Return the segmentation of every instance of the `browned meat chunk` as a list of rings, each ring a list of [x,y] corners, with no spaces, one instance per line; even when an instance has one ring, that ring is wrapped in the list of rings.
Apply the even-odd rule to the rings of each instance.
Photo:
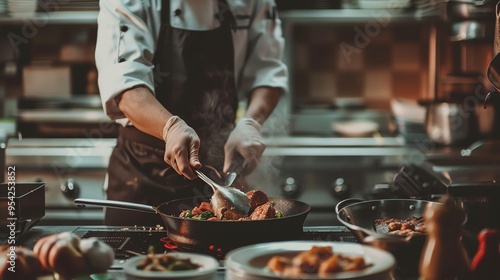
[[[417,235],[425,234],[426,230],[425,222],[423,217],[414,217],[414,216],[403,220],[395,218],[383,218],[375,220],[375,228],[378,228],[380,226],[386,225],[388,230],[388,234],[404,236]]]
[[[344,271],[357,271],[365,268],[366,266],[365,262],[363,257],[355,257],[350,260],[350,263],[349,263],[345,266]]]
[[[331,274],[334,273],[349,271],[359,271],[371,265],[366,263],[363,256],[352,256],[354,257],[338,254],[334,254],[331,246],[313,246],[308,251],[304,251],[299,253],[291,259],[283,256],[275,256],[268,261],[267,266],[270,270],[285,278],[290,277],[294,279],[303,279],[302,276],[313,274],[317,274],[323,277],[326,276],[330,279],[333,279]]]
[[[393,231],[401,229],[402,225],[400,222],[390,222],[388,225],[388,227],[389,231]]]
[[[318,270],[320,263],[320,262],[316,256],[309,251],[306,251],[299,254],[292,259],[292,264],[295,266],[300,267],[301,272],[306,273],[316,273]]]
[[[286,268],[292,265],[289,259],[285,257],[279,256],[274,256],[268,261],[267,266],[272,270],[278,272],[283,273]]]
[[[403,223],[401,227],[401,230],[415,230],[415,224],[409,223]]]
[[[321,275],[325,275],[342,271],[341,261],[339,255],[333,255],[321,263],[318,272]]]
[[[269,202],[268,196],[263,192],[259,190],[253,190],[246,193],[247,197],[249,197],[250,201],[250,212],[251,212],[256,208]]]
[[[333,255],[332,247],[328,246],[314,246],[310,249],[310,253],[320,260],[324,260],[327,259]]]
[[[252,220],[262,220],[270,218],[275,218],[276,216],[276,211],[274,207],[272,206],[270,202],[264,203],[266,204],[261,205],[256,208],[255,209],[250,216],[251,221]]]

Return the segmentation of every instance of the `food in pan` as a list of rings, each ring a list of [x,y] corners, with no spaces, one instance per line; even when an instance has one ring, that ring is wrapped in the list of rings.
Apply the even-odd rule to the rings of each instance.
[[[273,203],[269,200],[267,195],[263,192],[259,190],[253,190],[246,193],[250,200],[250,213],[248,217],[242,218],[238,220],[261,220],[273,218],[279,218],[283,217],[283,213],[275,209]],[[213,211],[209,202],[203,202],[198,206],[197,206],[192,209],[182,211],[179,217],[184,218],[189,218],[201,220],[219,220],[215,215]]]
[[[331,246],[313,246],[310,250],[302,252],[291,258],[280,256],[273,256],[267,263],[267,268],[279,275],[285,277],[299,277],[305,274],[316,274],[320,276],[324,276],[333,273],[363,270],[371,265],[367,264],[362,256],[353,257],[334,253]]]
[[[375,229],[379,232],[387,233],[391,235],[407,236],[420,235],[426,234],[425,218],[421,217],[417,217],[413,216],[404,220],[395,218],[383,218],[375,220]]]
[[[188,258],[178,258],[172,255],[165,255],[159,254],[149,253],[142,261],[137,264],[136,268],[140,270],[149,271],[178,271],[191,270],[198,269],[201,265],[194,263]]]

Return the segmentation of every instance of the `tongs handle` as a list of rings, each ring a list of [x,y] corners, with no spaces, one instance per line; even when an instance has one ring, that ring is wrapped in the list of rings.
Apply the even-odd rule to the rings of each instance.
[[[225,184],[226,186],[230,186],[235,182],[237,178],[242,172],[245,169],[246,165],[245,160],[241,154],[237,152],[233,155],[233,160],[229,169],[227,173],[226,172]]]
[[[235,152],[233,156],[232,162],[227,174],[232,173],[239,175],[244,169],[246,167],[245,160],[242,155],[238,152]]]

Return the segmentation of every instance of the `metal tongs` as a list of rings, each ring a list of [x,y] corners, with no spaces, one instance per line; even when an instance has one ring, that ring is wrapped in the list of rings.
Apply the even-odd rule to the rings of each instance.
[[[243,169],[244,167],[244,158],[239,154],[235,154],[231,167],[226,175],[224,184],[217,183],[201,171],[196,169],[195,171],[199,178],[212,187],[214,193],[211,198],[210,203],[216,217],[220,219],[237,220],[248,216],[250,211],[250,200],[245,193],[238,189],[233,187],[232,186]]]

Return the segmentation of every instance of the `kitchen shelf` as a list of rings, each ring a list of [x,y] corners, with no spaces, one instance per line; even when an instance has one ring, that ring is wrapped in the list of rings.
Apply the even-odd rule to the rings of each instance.
[[[0,14],[0,25],[17,25],[32,24],[36,26],[41,27],[48,24],[74,24],[97,25],[97,21],[98,11],[59,11],[61,12],[38,13],[28,16],[24,17],[20,16],[12,16],[8,14]]]
[[[417,10],[406,10],[391,13],[391,9],[332,9],[328,10],[290,10],[280,12],[279,17],[284,21],[296,23],[343,23],[366,22],[375,20],[382,15],[385,16],[389,13],[389,19],[384,18],[380,21],[400,22],[431,21],[436,21],[440,19],[440,15],[438,10],[429,10],[425,11]]]
[[[375,20],[379,14],[378,12],[390,13],[390,21],[425,21],[438,19],[439,15],[438,11],[431,10],[426,12],[415,10],[405,10],[401,12],[397,12],[391,13],[391,9],[382,9],[378,10],[370,9],[320,9],[318,10],[288,10],[280,12],[280,18],[285,21],[296,22],[304,22],[309,23],[326,22],[330,23],[361,22]],[[18,16],[12,16],[8,14],[0,14],[0,24],[21,25],[31,22],[35,24],[39,22],[44,24],[97,24],[98,11],[58,11],[60,12],[36,13],[32,16],[25,18]]]
[[[399,147],[405,147],[406,143],[403,137],[399,136],[391,137],[311,137],[313,136],[305,137],[297,137],[284,136],[280,137],[272,137],[264,138],[264,141],[268,147],[287,147],[296,148],[327,147]]]

